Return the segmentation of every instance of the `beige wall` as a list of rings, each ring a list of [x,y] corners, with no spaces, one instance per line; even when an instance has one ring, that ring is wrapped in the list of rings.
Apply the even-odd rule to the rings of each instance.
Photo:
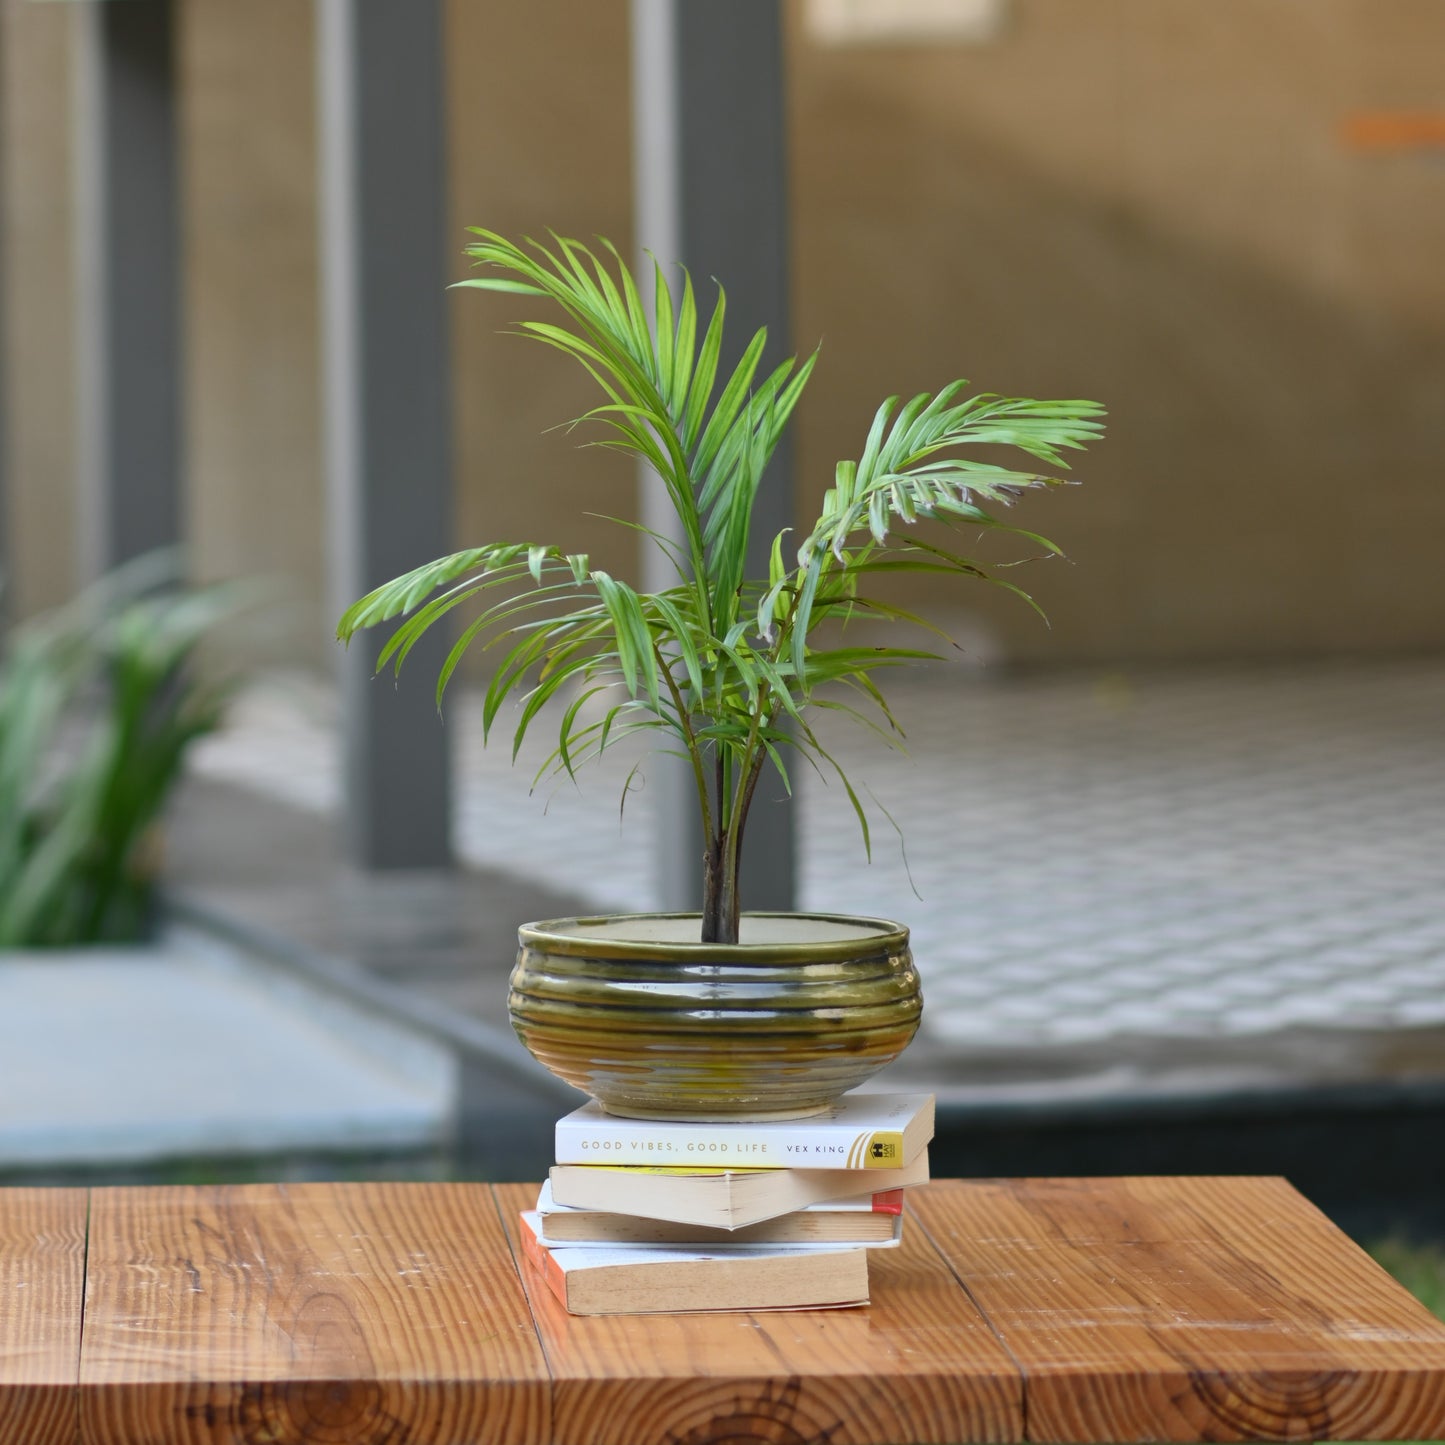
[[[996,46],[933,52],[817,52],[798,45],[794,70],[799,336],[825,335],[829,359],[803,423],[804,459],[815,480],[835,451],[857,449],[857,422],[878,394],[927,386],[958,370],[995,390],[1096,396],[1111,406],[1111,440],[1076,468],[1087,485],[1031,506],[1027,517],[1066,544],[1075,565],[1031,568],[1026,579],[1054,618],[1051,635],[1002,597],[986,610],[1009,652],[1041,657],[1169,657],[1434,647],[1442,642],[1441,536],[1445,358],[1445,188],[1428,156],[1358,157],[1339,144],[1341,120],[1358,107],[1445,109],[1445,72],[1431,60],[1445,45],[1445,14],[1438,6],[1385,0],[1019,0],[1010,36]]]
[[[933,387],[961,373],[990,390],[1099,397],[1112,409],[1111,438],[1076,468],[1085,486],[1041,499],[1021,518],[1063,541],[1074,561],[1015,572],[1049,608],[1052,632],[1002,595],[952,592],[939,610],[968,608],[1005,654],[1051,661],[1291,654],[1438,647],[1445,640],[1438,549],[1445,513],[1440,458],[1445,451],[1445,193],[1437,154],[1360,155],[1341,143],[1341,122],[1359,109],[1445,110],[1445,11],[1425,0],[1014,0],[1010,31],[994,45],[940,49],[821,50],[808,41],[794,0],[790,23],[795,338],[824,352],[798,426],[802,506],[813,503],[885,394]],[[198,555],[209,572],[264,571],[292,579],[296,606],[270,650],[317,660],[327,654],[317,409],[310,7],[295,0],[186,0],[184,28],[192,514]],[[630,238],[626,7],[622,0],[539,0],[525,7],[452,0],[449,15],[454,235],[466,224]],[[17,590],[31,607],[56,596],[70,578],[69,315],[65,117],[67,7],[9,6],[4,12],[11,510],[22,540]],[[590,404],[587,380],[542,348],[497,334],[521,308],[462,292],[454,298],[460,541],[498,535],[561,541],[626,567],[631,544],[582,514],[627,512],[633,484],[626,463],[544,430]]]
[[[457,239],[456,277],[468,275],[465,227],[479,225],[511,235],[607,235],[627,254],[631,247],[630,124],[626,5],[540,0],[525,6],[450,0],[448,12],[453,232]],[[596,523],[586,513],[627,516],[635,511],[633,471],[624,458],[596,448],[578,450],[579,435],[550,430],[596,405],[594,385],[575,363],[539,344],[503,333],[508,326],[533,315],[527,304],[473,292],[454,293],[459,543],[495,539],[553,542],[570,551],[589,551],[601,565],[630,573],[636,560],[633,533]]]
[[[248,639],[266,653],[285,655],[300,643],[311,660],[327,646],[317,287],[318,272],[311,4],[287,0],[186,0],[181,8],[182,136],[188,375],[188,508],[195,564],[206,577],[258,574],[275,581],[275,606],[257,620],[261,634]]]
[[[5,451],[0,501],[4,506],[9,598],[17,614],[61,603],[75,586],[73,399],[70,384],[75,355],[71,284],[71,186],[67,123],[70,95],[70,40],[75,11],[66,5],[0,6],[0,123],[3,127],[3,263],[6,282],[3,309]]]

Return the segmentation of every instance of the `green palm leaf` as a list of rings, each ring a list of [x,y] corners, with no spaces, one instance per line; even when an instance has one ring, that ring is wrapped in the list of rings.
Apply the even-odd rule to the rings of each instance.
[[[819,515],[790,557],[784,533],[773,539],[768,577],[745,574],[754,507],[766,468],[812,374],[818,355],[784,360],[761,374],[768,333],[756,331],[727,375],[719,375],[727,297],[721,287],[699,340],[700,312],[692,279],[684,269],[675,295],[663,266],[654,260],[651,312],[617,249],[553,235],[519,244],[480,228],[467,251],[483,273],[462,286],[545,299],[561,316],[522,322],[519,333],[570,356],[596,380],[602,400],[574,422],[594,431],[588,443],[632,454],[659,474],[676,513],[680,542],[624,521],[669,558],[677,584],[646,594],[579,557],[539,544],[492,543],[431,562],[367,594],[342,615],[339,637],[401,617],[379,657],[399,670],[420,638],[466,604],[479,608],[451,645],[438,677],[438,698],[469,650],[497,651],[482,710],[486,732],[515,700],[514,757],[533,722],[553,703],[560,708],[557,743],[536,776],[568,775],[623,736],[649,731],[665,734],[691,763],[703,814],[709,883],[705,937],[736,938],[737,866],[747,814],[762,766],[771,760],[786,783],[787,749],[841,780],[869,847],[868,822],[859,795],[807,722],[813,705],[852,719],[890,742],[900,735],[873,674],[937,657],[924,649],[814,645],[818,625],[863,616],[936,633],[923,616],[859,589],[862,578],[893,573],[967,577],[1027,595],[969,558],[907,529],[924,519],[1016,535],[1049,553],[1055,544],[994,515],[1026,491],[1063,484],[1068,454],[1099,438],[1104,413],[1096,403],[968,395],[963,381],[908,399],[890,398],[875,412],[859,459],[839,461]],[[995,458],[998,447],[1013,447],[1040,467],[1009,468]],[[838,688],[876,709],[881,723],[827,693]]]

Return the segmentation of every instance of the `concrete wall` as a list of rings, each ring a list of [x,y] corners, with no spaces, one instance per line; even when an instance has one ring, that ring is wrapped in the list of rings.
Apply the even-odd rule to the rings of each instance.
[[[257,618],[249,644],[282,657],[298,645],[314,660],[326,645],[323,489],[320,417],[316,163],[312,5],[291,0],[185,0],[181,36],[184,235],[187,257],[189,514],[195,567],[205,576],[259,574],[275,580],[276,606]]]
[[[1342,126],[1362,110],[1445,111],[1445,11],[1426,0],[1014,0],[1008,32],[993,45],[954,48],[822,49],[809,38],[797,0],[789,6],[796,343],[825,349],[799,423],[800,511],[811,506],[885,394],[930,388],[961,374],[994,391],[1099,397],[1113,412],[1111,439],[1077,467],[1085,486],[1041,499],[1019,518],[1059,538],[1074,560],[1014,572],[1049,608],[1052,632],[1002,595],[957,591],[933,601],[1004,655],[1062,661],[1331,653],[1437,647],[1445,640],[1439,566],[1445,444],[1445,189],[1437,151],[1361,152],[1342,140]],[[197,556],[207,572],[264,571],[290,580],[294,606],[261,645],[273,655],[325,658],[316,338],[310,6],[298,0],[184,0],[186,233],[190,252],[191,511]],[[465,224],[605,235],[630,244],[627,10],[623,0],[537,0],[527,8],[451,0],[452,223],[460,252]],[[19,533],[16,589],[24,608],[54,600],[71,582],[66,6],[4,8],[11,530]],[[543,348],[497,334],[525,308],[464,292],[455,297],[460,541],[496,535],[559,541],[627,567],[630,541],[582,514],[628,512],[633,484],[626,463],[545,429],[586,409],[588,381]]]
[[[457,238],[457,278],[468,275],[465,228],[476,224],[511,235],[608,236],[628,255],[631,247],[631,131],[626,4],[543,0],[522,7],[449,0],[452,226]],[[634,472],[625,459],[596,448],[578,449],[583,434],[553,430],[597,404],[596,386],[576,364],[541,344],[505,334],[506,328],[537,313],[525,301],[460,291],[454,297],[459,536],[463,544],[490,539],[554,542],[571,551],[589,551],[598,563],[627,575],[635,572],[635,534],[599,523],[587,513],[631,517],[635,511]]]
[[[805,474],[815,478],[879,393],[925,387],[958,370],[996,390],[1100,397],[1113,411],[1110,442],[1077,468],[1087,486],[1031,506],[1027,518],[1065,543],[1075,564],[1013,575],[1034,589],[1054,619],[1050,636],[1011,604],[986,610],[1007,651],[1042,657],[1171,657],[1430,647],[1445,641],[1440,576],[1445,359],[1445,192],[1437,155],[1357,155],[1340,143],[1341,122],[1360,108],[1445,110],[1445,23],[1439,6],[1388,0],[1020,0],[1002,44],[941,52],[794,52],[799,335],[825,335],[827,360],[803,425]]]
[[[5,453],[0,471],[4,489],[7,584],[12,616],[56,604],[69,596],[75,583],[74,410],[71,383],[75,360],[71,278],[71,185],[67,119],[70,95],[70,45],[74,12],[67,6],[0,7],[0,137],[3,141],[3,258],[5,293],[3,308]]]

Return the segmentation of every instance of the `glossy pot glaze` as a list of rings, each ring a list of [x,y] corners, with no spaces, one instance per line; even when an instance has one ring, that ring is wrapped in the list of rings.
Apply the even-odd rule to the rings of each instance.
[[[917,1032],[923,1001],[904,926],[884,920],[813,914],[745,914],[736,945],[702,944],[697,914],[643,914],[556,920],[523,926],[508,1000],[513,1026],[526,1049],[555,1075],[598,1099],[609,1112],[627,1117],[716,1119],[805,1117],[819,1111],[899,1055]]]

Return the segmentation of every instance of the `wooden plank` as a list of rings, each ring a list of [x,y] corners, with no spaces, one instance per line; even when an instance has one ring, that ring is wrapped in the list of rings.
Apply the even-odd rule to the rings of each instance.
[[[1024,1370],[1026,1433],[1032,1441],[1413,1440],[1445,1438],[1445,1324],[1438,1322],[1283,1180],[1248,1178],[1126,1179],[951,1182],[919,1194],[916,1215]]]
[[[77,1386],[85,1260],[87,1194],[82,1189],[56,1190],[9,1188],[0,1190],[0,1440],[39,1445],[68,1445],[75,1439]]]
[[[468,1445],[530,1445],[550,1439],[547,1372],[489,1190],[485,1185],[392,1183],[109,1189],[93,1193],[81,1383],[81,1439],[89,1445],[163,1441],[168,1445],[347,1441],[349,1445],[398,1445],[404,1441],[464,1442]]]
[[[555,1437],[572,1445],[627,1445],[664,1437],[673,1445],[739,1440],[794,1445],[813,1440],[835,1445],[882,1445],[887,1442],[1019,1441],[1022,1437],[1020,1373],[920,1231],[906,1232],[901,1249],[874,1251],[870,1264],[873,1303],[866,1309],[714,1315],[577,1317],[568,1315],[528,1263],[519,1263],[554,1382]],[[516,1247],[517,1213],[535,1204],[537,1186],[496,1186],[502,1215]]]

